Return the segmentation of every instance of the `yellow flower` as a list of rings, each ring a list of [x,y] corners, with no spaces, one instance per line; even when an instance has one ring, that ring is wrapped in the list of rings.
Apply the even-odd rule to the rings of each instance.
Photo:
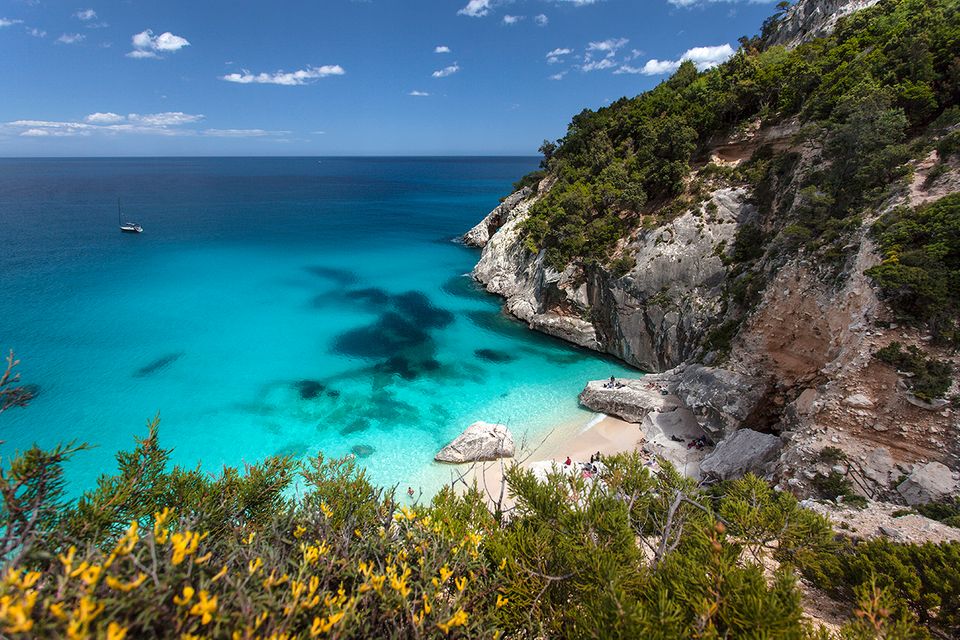
[[[311,637],[316,637],[322,634],[328,633],[334,625],[338,623],[344,616],[346,612],[340,611],[341,612],[334,613],[325,618],[315,617],[310,630]]]
[[[186,556],[194,554],[197,550],[201,536],[196,533],[187,531],[183,533],[172,533],[171,540],[173,548],[172,564],[175,565],[182,563]]]
[[[501,570],[501,571],[505,569],[507,563],[507,559],[505,558],[503,558],[499,566],[499,570]]]
[[[206,625],[212,620],[212,614],[216,612],[217,606],[217,596],[210,597],[206,590],[201,590],[198,601],[190,610],[190,615],[201,616],[201,624]]]
[[[125,640],[127,633],[127,628],[122,626],[115,622],[110,622],[107,629],[107,634],[106,636],[107,640]]]
[[[163,510],[154,514],[155,520],[153,531],[154,538],[158,544],[165,544],[169,535],[169,530],[164,528],[164,526],[171,516],[173,512],[168,508],[164,508]]]
[[[461,609],[456,612],[451,618],[444,623],[437,623],[438,627],[445,635],[449,633],[450,629],[460,626],[462,626],[466,624],[468,620],[467,614]]]
[[[409,567],[405,567],[404,571],[401,576],[398,577],[393,571],[390,580],[390,585],[392,589],[399,593],[402,597],[406,598],[409,594],[411,590],[407,584],[407,580],[411,574],[411,571]]]
[[[464,576],[455,580],[455,584],[458,591],[461,592],[466,588],[467,584],[467,578]]]
[[[509,601],[509,599],[499,594],[497,596],[496,604],[496,608],[500,608],[507,604]]]
[[[254,629],[259,629],[262,624],[267,620],[269,616],[269,612],[264,611],[256,617]]]
[[[196,558],[193,562],[197,565],[202,565],[206,563],[211,559],[213,553],[209,552],[205,554]]]
[[[399,521],[404,519],[408,521],[413,521],[416,517],[416,513],[408,507],[404,505],[400,507],[399,512],[394,515],[394,519]]]
[[[474,547],[478,547],[483,539],[481,535],[471,532],[467,534],[467,539],[472,543]]]
[[[327,518],[331,518],[333,515],[333,511],[327,506],[325,502],[320,502],[320,510]]]
[[[94,585],[97,581],[101,573],[102,569],[99,565],[90,565],[80,575],[82,581],[88,585]]]
[[[139,540],[138,529],[138,522],[133,520],[123,537],[122,536],[115,547],[114,554],[122,556],[131,553],[133,549]]]
[[[214,582],[218,581],[226,575],[228,571],[228,566],[225,564],[221,570],[211,578],[211,581]]]
[[[256,536],[256,532],[251,531],[247,537],[243,540],[243,544],[250,545],[254,540]]]
[[[381,592],[386,576],[384,575],[376,576],[378,575],[371,575],[370,582],[373,587],[378,593]]]
[[[440,569],[440,582],[443,583],[447,581],[453,573],[446,564]]]
[[[63,609],[64,604],[60,602],[56,602],[51,604],[50,604],[48,608],[51,614],[56,618],[62,620],[66,619],[66,614]]]
[[[306,527],[302,525],[297,525],[292,535],[297,539],[301,538],[306,532]]]
[[[248,564],[248,571],[250,575],[255,573],[262,567],[263,563],[262,558],[258,557],[254,560],[251,560]]]
[[[108,576],[106,579],[106,584],[112,589],[123,592],[129,592],[137,588],[143,584],[147,577],[147,574],[141,572],[136,579],[125,583],[112,576]]]
[[[64,567],[65,574],[71,574],[73,562],[77,551],[76,547],[71,545],[66,555],[62,554],[57,555]]]
[[[195,593],[195,591],[192,587],[188,586],[183,586],[182,596],[176,596],[172,599],[176,605],[181,606],[185,605],[191,601]]]
[[[423,611],[427,614],[431,613],[432,608],[429,601],[427,594],[422,595],[423,602],[424,608],[423,606]]]

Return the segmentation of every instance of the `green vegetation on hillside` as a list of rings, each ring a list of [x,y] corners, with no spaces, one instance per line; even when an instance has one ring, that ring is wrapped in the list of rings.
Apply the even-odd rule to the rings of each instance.
[[[928,322],[939,339],[960,344],[960,328],[956,325],[960,313],[960,194],[952,194],[937,201],[914,209],[898,208],[884,216],[873,228],[885,257],[882,263],[868,270],[867,274],[879,285],[893,307],[907,319]]]
[[[950,388],[952,381],[952,366],[950,362],[938,360],[926,356],[922,350],[915,346],[909,344],[905,350],[899,342],[895,341],[879,350],[873,355],[878,359],[912,376],[906,381],[911,390],[917,397],[927,401],[943,397]]]
[[[889,0],[843,19],[834,34],[790,50],[766,46],[761,38],[741,39],[741,50],[727,63],[701,73],[688,61],[667,81],[638,97],[622,99],[597,111],[586,110],[574,117],[566,134],[546,159],[547,171],[558,180],[547,196],[535,205],[525,226],[528,247],[535,252],[545,248],[549,264],[559,270],[575,260],[585,265],[606,263],[617,243],[641,226],[644,216],[670,217],[696,202],[703,190],[687,183],[695,159],[711,144],[755,118],[769,123],[796,115],[805,125],[805,135],[822,147],[824,163],[805,177],[804,209],[787,234],[788,244],[823,247],[846,228],[859,226],[857,214],[903,172],[902,165],[912,155],[907,140],[920,134],[949,107],[956,104],[960,86],[960,10],[954,0]],[[729,176],[759,184],[777,164],[759,158],[756,163]]]

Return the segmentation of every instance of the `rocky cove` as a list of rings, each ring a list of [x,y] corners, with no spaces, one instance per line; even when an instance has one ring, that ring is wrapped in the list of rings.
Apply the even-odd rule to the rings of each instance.
[[[685,185],[706,185],[703,196],[667,216],[648,204],[642,222],[618,240],[612,259],[605,264],[573,260],[561,271],[550,264],[545,250],[532,251],[525,226],[536,203],[547,197],[557,180],[549,171],[537,184],[516,190],[462,238],[465,244],[482,250],[472,276],[489,291],[503,297],[505,311],[536,330],[612,356],[651,374],[613,389],[591,381],[580,396],[582,406],[641,426],[650,455],[662,454],[655,444],[658,423],[672,412],[684,412],[716,448],[693,475],[724,479],[753,471],[800,497],[826,498],[840,504],[851,496],[894,505],[916,505],[956,495],[960,473],[960,413],[946,401],[927,402],[911,392],[911,374],[878,360],[876,354],[893,343],[919,346],[957,368],[956,352],[935,345],[927,328],[903,324],[865,272],[884,260],[870,227],[891,210],[933,202],[959,190],[960,165],[932,151],[908,162],[907,178],[889,186],[884,200],[869,208],[845,238],[840,263],[827,264],[816,252],[788,252],[775,242],[758,246],[747,270],[733,261],[730,249],[749,230],[767,238],[779,236],[809,204],[803,187],[825,155],[823,143],[802,136],[803,125],[797,118],[768,122],[756,117],[728,134],[709,140],[695,158]],[[834,29],[838,19],[876,3],[803,1],[788,10],[772,40],[792,48]],[[748,166],[757,153],[770,150],[790,156],[790,167],[760,186],[715,178],[715,174]],[[730,302],[737,291],[749,290],[750,304],[738,306]],[[947,397],[959,390],[954,374]],[[841,485],[848,495],[829,495]]]

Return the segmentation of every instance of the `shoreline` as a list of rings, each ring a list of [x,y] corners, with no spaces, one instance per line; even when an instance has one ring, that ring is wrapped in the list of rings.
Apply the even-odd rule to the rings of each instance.
[[[512,507],[512,501],[503,484],[505,470],[515,464],[527,469],[542,467],[551,462],[563,466],[568,455],[575,462],[587,462],[593,454],[611,455],[638,449],[645,440],[641,424],[627,422],[604,413],[594,413],[587,422],[577,421],[577,425],[572,431],[570,422],[559,425],[532,448],[518,448],[517,454],[512,458],[474,463],[462,471],[455,490],[459,491],[476,484],[490,502],[495,504],[502,499],[501,507],[506,508]]]

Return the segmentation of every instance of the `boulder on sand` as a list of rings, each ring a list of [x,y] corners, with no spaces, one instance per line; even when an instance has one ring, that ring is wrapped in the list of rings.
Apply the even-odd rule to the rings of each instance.
[[[506,425],[488,423],[479,421],[472,424],[459,436],[439,452],[435,457],[435,461],[449,463],[461,463],[477,461],[488,461],[503,458],[513,457],[515,449],[513,437]]]
[[[660,384],[657,376],[653,375],[638,379],[617,379],[613,387],[608,380],[590,381],[579,396],[580,404],[594,411],[617,417],[628,422],[641,423],[650,412],[663,412],[675,410],[678,406],[677,398],[662,394],[661,389],[667,386]]]
[[[782,445],[779,437],[747,429],[741,429],[720,443],[713,452],[702,461],[700,468],[702,475],[722,480],[727,480],[740,477],[750,472],[760,475],[764,473],[764,466],[776,457]]]

